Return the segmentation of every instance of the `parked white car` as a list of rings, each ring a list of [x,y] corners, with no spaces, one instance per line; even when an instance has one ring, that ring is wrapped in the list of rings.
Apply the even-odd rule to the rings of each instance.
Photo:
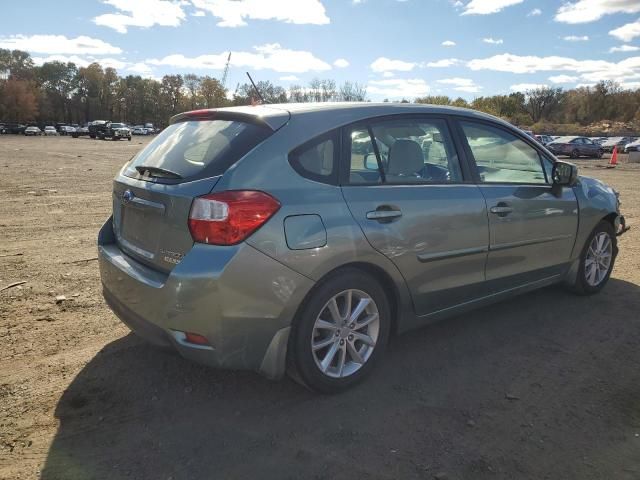
[[[45,126],[44,133],[45,136],[57,136],[58,134],[58,133],[55,128],[56,127],[50,126]]]
[[[624,153],[626,153],[640,151],[640,139],[639,139],[625,145],[624,149]]]
[[[40,135],[43,133],[42,132],[38,127],[34,126],[28,126],[24,131],[24,135],[27,136],[35,136]]]

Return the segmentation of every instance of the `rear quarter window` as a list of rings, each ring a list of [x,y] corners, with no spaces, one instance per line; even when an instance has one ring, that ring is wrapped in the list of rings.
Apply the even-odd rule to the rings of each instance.
[[[133,158],[125,170],[124,175],[135,178],[142,178],[135,167],[153,167],[168,170],[179,175],[182,181],[190,181],[224,174],[226,170],[273,133],[267,126],[232,120],[199,120],[179,122],[169,126]]]
[[[337,184],[337,169],[338,137],[337,132],[334,131],[316,138],[294,149],[289,155],[289,161],[292,167],[303,177],[319,182],[333,184]]]

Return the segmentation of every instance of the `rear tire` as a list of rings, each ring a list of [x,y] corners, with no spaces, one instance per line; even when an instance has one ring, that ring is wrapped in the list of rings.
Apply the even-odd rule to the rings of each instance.
[[[608,281],[613,270],[617,253],[617,240],[613,226],[609,222],[602,220],[595,228],[589,236],[585,244],[581,253],[579,266],[575,282],[570,288],[575,293],[581,295],[591,295],[597,293],[602,290]]]
[[[570,158],[575,159],[577,159],[579,156],[579,152],[577,150],[573,150],[570,154]]]
[[[358,383],[368,375],[384,352],[390,331],[390,307],[385,291],[375,278],[360,270],[352,268],[346,268],[333,273],[315,288],[300,309],[293,324],[288,352],[288,372],[295,380],[314,391],[327,394],[343,391]]]

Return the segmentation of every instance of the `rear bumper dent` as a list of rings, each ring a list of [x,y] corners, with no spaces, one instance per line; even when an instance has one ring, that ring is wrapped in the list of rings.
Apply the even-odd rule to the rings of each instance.
[[[210,366],[231,369],[245,369],[259,371],[272,379],[284,375],[288,331],[298,306],[313,285],[312,281],[246,244],[224,247],[197,244],[169,274],[158,272],[145,266],[123,253],[115,243],[100,243],[111,240],[111,224],[109,220],[101,232],[99,244],[99,262],[105,300],[116,315],[138,335],[157,345],[172,347],[185,357]],[[204,347],[185,342],[181,332],[192,332],[206,337],[211,347]]]

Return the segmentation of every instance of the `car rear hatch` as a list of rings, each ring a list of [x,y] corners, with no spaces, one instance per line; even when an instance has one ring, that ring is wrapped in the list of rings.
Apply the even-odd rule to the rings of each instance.
[[[152,268],[165,272],[171,271],[194,245],[188,224],[190,210],[194,198],[211,192],[218,180],[225,171],[273,133],[278,128],[285,124],[289,117],[288,112],[275,109],[265,116],[266,107],[259,107],[253,112],[213,110],[191,112],[174,117],[171,124],[128,163],[114,180],[113,197],[113,225],[116,241],[123,252]]]

